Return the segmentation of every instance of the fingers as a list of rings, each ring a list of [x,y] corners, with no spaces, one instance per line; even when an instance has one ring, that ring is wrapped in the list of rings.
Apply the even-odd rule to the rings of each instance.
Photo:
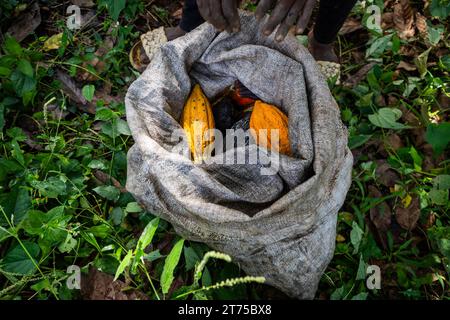
[[[226,28],[228,24],[222,12],[221,0],[197,0],[197,3],[200,13],[204,20],[208,21],[211,24],[218,30],[222,31]]]
[[[291,28],[292,27],[296,24],[305,3],[305,1],[303,0],[297,0],[293,5],[290,10],[286,17],[279,27],[275,38],[277,42],[278,41],[283,41]]]
[[[263,29],[263,33],[267,36],[269,36],[280,23],[284,20],[291,8],[293,4],[296,0],[280,0],[273,11],[269,19],[265,25]]]
[[[302,13],[299,18],[296,28],[296,34],[303,34],[303,33],[308,25],[316,2],[316,0],[306,0]]]
[[[222,10],[225,17],[227,21],[227,28],[226,28],[228,32],[238,32],[240,29],[240,20],[238,12],[238,1],[240,0],[222,0]]]
[[[255,15],[258,21],[260,21],[265,16],[267,12],[273,8],[277,0],[261,0],[258,5],[256,10]]]

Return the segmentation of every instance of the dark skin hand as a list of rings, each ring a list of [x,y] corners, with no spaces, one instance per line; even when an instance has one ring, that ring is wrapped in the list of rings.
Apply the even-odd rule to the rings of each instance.
[[[221,31],[236,32],[240,31],[240,21],[238,11],[240,0],[197,0],[197,3],[200,13],[204,19],[210,23],[217,29]]]
[[[258,5],[256,12],[257,19],[260,20],[272,9],[272,12],[269,19],[263,27],[263,33],[267,36],[273,33],[277,26],[280,26],[275,37],[276,41],[283,41],[287,35],[291,28],[295,27],[295,34],[302,34],[305,30],[311,17],[316,0],[261,0]]]

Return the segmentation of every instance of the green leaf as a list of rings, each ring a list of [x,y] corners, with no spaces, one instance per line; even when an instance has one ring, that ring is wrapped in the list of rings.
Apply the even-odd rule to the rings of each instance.
[[[436,189],[441,190],[446,190],[450,189],[450,175],[440,175],[433,179],[433,184]]]
[[[158,227],[160,219],[159,218],[155,218],[148,223],[141,235],[138,241],[138,243],[137,247],[143,250],[150,244]]]
[[[116,281],[120,275],[124,272],[125,268],[129,266],[130,265],[133,253],[132,249],[131,251],[130,249],[127,254],[122,261],[119,266],[116,272],[114,279],[114,281]]]
[[[95,86],[93,85],[84,85],[82,89],[82,94],[85,98],[87,101],[91,102],[93,99],[95,91]]]
[[[440,155],[444,151],[448,145],[450,141],[450,122],[444,122],[446,123],[434,124],[430,124],[427,128],[427,130],[425,138],[428,143],[431,144],[436,155]]]
[[[116,201],[119,199],[120,195],[120,190],[119,190],[113,186],[100,186],[93,189],[96,193],[105,198],[111,201]]]
[[[16,70],[11,74],[10,79],[12,82],[14,88],[18,96],[22,97],[27,93],[35,90],[36,86],[36,81],[34,77],[30,77],[26,75],[19,70]]]
[[[351,135],[349,138],[348,145],[351,150],[355,149],[361,146],[367,142],[372,136],[373,135]]]
[[[448,0],[432,0],[429,9],[432,16],[437,17],[444,19],[448,17],[450,14],[450,4]]]
[[[428,28],[428,39],[433,46],[436,46],[440,41],[442,37],[443,31],[444,33],[444,29],[443,27],[439,27],[435,28],[429,25]]]
[[[67,187],[65,182],[60,179],[60,178],[52,176],[47,179],[48,180],[43,181],[39,181],[35,180],[30,182],[31,185],[39,191],[42,196],[50,198],[58,198],[58,196],[62,195],[66,195],[67,191]]]
[[[167,294],[169,290],[174,279],[173,273],[175,269],[178,264],[182,251],[184,243],[184,239],[180,239],[175,245],[168,256],[166,257],[164,266],[160,281],[161,283],[162,293]]]
[[[0,76],[3,77],[9,77],[12,71],[12,70],[6,67],[0,66]]]
[[[12,273],[16,273],[22,275],[30,275],[34,273],[36,269],[37,261],[38,256],[40,252],[39,246],[32,242],[26,241],[22,241],[24,248],[19,244],[14,247],[7,253],[2,261],[1,266],[3,270]]]
[[[192,247],[184,247],[185,266],[185,270],[188,271],[189,271],[195,267],[196,263],[200,261],[201,260],[200,258]]]
[[[350,239],[352,244],[354,248],[353,254],[359,253],[358,252],[359,248],[362,238],[364,232],[363,231],[355,221],[353,221],[352,226],[352,230],[350,234]]]
[[[115,117],[116,116],[114,112],[111,109],[103,107],[96,110],[95,120],[100,121],[109,121]]]
[[[357,294],[350,299],[352,300],[367,300],[368,294],[367,292],[363,292],[358,294]]]
[[[104,161],[100,160],[92,160],[88,165],[89,168],[93,169],[106,170],[108,168]]]
[[[377,113],[368,116],[370,122],[374,125],[382,128],[389,129],[395,129],[399,130],[408,128],[410,127],[403,124],[397,122],[397,120],[401,118],[402,114],[401,110],[394,108],[380,108]]]
[[[6,53],[17,56],[22,54],[22,49],[19,43],[12,37],[10,37],[8,36],[5,41],[3,47],[6,52]]]
[[[449,200],[449,190],[440,190],[433,188],[428,194],[428,195],[433,203],[437,205],[443,205],[441,206],[447,205],[447,204]]]
[[[67,233],[67,236],[64,242],[61,243],[58,247],[59,251],[62,253],[67,253],[71,251],[76,247],[78,243],[76,239],[74,239],[70,233]]]
[[[366,277],[366,270],[367,266],[363,259],[363,257],[364,256],[360,255],[360,259],[358,268],[356,278],[356,280],[364,280]]]
[[[120,14],[123,9],[125,8],[126,4],[126,0],[107,0],[103,1],[105,2],[110,15],[113,20],[118,20]]]
[[[432,48],[430,47],[419,55],[414,59],[414,62],[417,67],[421,78],[424,78],[428,70],[427,68],[428,58],[430,52]]]
[[[143,211],[143,210],[137,202],[131,202],[127,204],[125,211],[129,213],[139,213]]]
[[[33,68],[31,64],[28,60],[22,59],[20,60],[19,61],[17,67],[22,73],[31,78],[35,77],[34,76],[34,72]]]
[[[115,225],[119,225],[122,223],[124,216],[122,208],[118,207],[116,207],[111,211],[110,215],[111,219],[114,224]]]
[[[392,39],[393,34],[389,34],[378,38],[374,40],[366,52],[366,58],[371,57],[377,58],[381,56],[388,47],[392,45],[391,39]]]
[[[127,135],[127,136],[131,135],[131,132],[128,125],[126,121],[122,119],[118,119],[115,121],[115,125],[117,132],[123,135]]]

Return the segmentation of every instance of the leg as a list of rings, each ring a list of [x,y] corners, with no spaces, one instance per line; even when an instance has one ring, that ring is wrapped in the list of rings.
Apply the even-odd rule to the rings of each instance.
[[[339,62],[339,59],[335,53],[333,47],[339,31],[351,11],[357,0],[320,0],[319,11],[314,28],[309,35],[309,48],[314,57],[319,61],[326,61]]]
[[[196,0],[185,0],[183,9],[182,18],[180,23],[177,27],[167,28],[165,30],[166,35],[169,41],[173,40],[186,34],[186,33],[191,31],[197,27],[204,22],[203,18],[201,16],[197,6]]]

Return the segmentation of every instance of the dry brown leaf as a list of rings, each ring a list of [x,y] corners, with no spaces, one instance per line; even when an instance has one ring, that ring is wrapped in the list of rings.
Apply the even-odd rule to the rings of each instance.
[[[18,16],[14,22],[7,31],[8,35],[9,34],[19,42],[20,42],[24,39],[36,29],[41,23],[41,19],[40,8],[37,1],[35,1],[24,11]]]
[[[367,64],[360,69],[353,75],[348,78],[343,84],[345,86],[350,87],[354,87],[360,83],[366,76],[368,72],[372,69],[376,62],[372,62]]]
[[[340,35],[345,35],[354,32],[363,28],[363,27],[360,20],[355,18],[347,18],[347,19],[344,23],[339,32]]]
[[[175,19],[180,20],[182,17],[183,8],[180,8],[178,9],[171,14],[171,16]]]
[[[390,29],[394,27],[393,14],[393,12],[386,12],[382,14],[381,23],[381,28],[384,30]]]
[[[414,195],[411,202],[407,208],[400,206],[395,209],[395,216],[397,221],[402,228],[406,230],[412,230],[416,227],[418,220],[420,216],[420,204],[418,196]]]
[[[373,223],[376,227],[378,231],[384,231],[388,230],[391,224],[391,219],[392,213],[390,207],[384,200],[383,202],[374,207],[370,208],[370,218]],[[370,185],[369,188],[369,197],[377,199],[383,197],[382,193],[374,186]]]
[[[396,68],[399,69],[403,69],[407,71],[415,71],[417,69],[415,65],[404,61],[400,61]]]
[[[94,6],[95,4],[93,0],[71,0],[71,1],[73,4],[78,6],[81,7],[89,8]]]
[[[115,282],[113,276],[99,271],[94,268],[91,268],[88,275],[81,278],[81,294],[84,300],[150,300],[144,293],[133,288],[129,288],[123,281],[117,280]]]
[[[428,38],[428,32],[427,19],[422,15],[418,12],[416,12],[415,19],[416,17],[416,22],[415,24],[417,29],[419,33],[424,39]]]
[[[75,103],[78,108],[83,111],[88,113],[95,114],[96,110],[95,105],[87,101],[82,94],[81,89],[77,85],[75,81],[65,72],[59,69],[56,72],[56,79],[60,81],[62,85],[62,89],[72,102]]]
[[[402,45],[399,52],[400,54],[401,55],[409,57],[416,57],[418,54],[416,47],[412,46],[404,45]]]
[[[389,147],[396,151],[404,146],[403,142],[401,138],[398,134],[392,134],[388,136],[387,135],[385,142],[387,145]]]
[[[377,160],[376,162],[377,166],[376,171],[377,181],[381,183],[383,186],[388,187],[394,187],[394,186],[400,179],[400,178],[396,171],[393,170],[389,165],[386,160]]]
[[[108,174],[103,172],[99,170],[95,170],[93,173],[96,178],[103,184],[107,184],[112,183],[113,186],[120,190],[121,193],[127,193],[126,187],[125,189],[118,180]]]
[[[402,39],[407,39],[414,36],[415,32],[414,23],[414,11],[410,4],[410,0],[401,0],[394,5],[393,20],[395,28],[398,32],[398,36]]]

